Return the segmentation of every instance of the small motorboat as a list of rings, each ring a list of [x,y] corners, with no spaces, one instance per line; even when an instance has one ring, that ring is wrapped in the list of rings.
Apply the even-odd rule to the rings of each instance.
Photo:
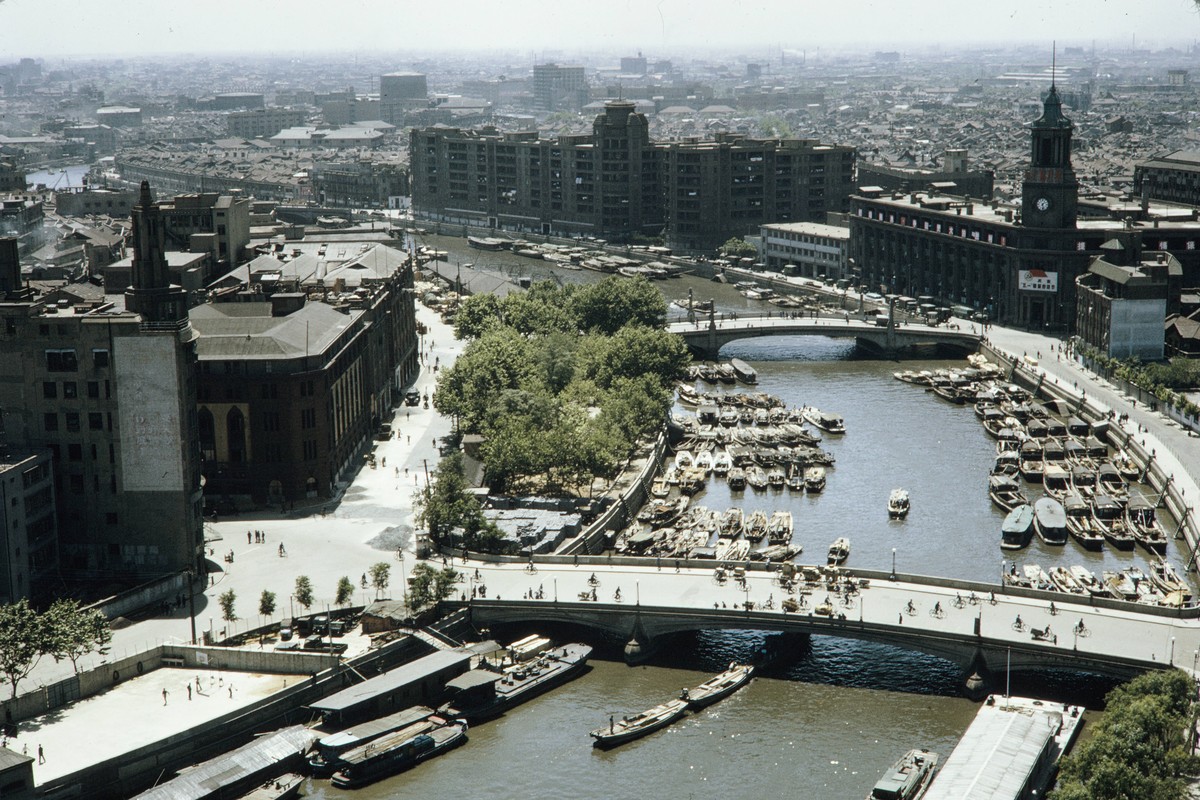
[[[898,488],[891,491],[887,503],[889,518],[894,519],[904,519],[908,514],[910,507],[910,497],[906,489]]]
[[[850,553],[850,542],[848,538],[844,537],[838,537],[829,547],[827,560],[829,565],[839,565],[845,562]]]

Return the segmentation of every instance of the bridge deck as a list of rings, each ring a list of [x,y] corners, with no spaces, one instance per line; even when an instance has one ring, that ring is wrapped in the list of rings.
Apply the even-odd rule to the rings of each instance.
[[[906,347],[919,344],[947,344],[974,350],[980,340],[981,332],[977,325],[967,323],[965,328],[953,329],[947,326],[931,326],[921,323],[908,323],[890,329],[853,316],[789,317],[785,311],[770,316],[738,315],[715,315],[715,329],[710,328],[710,319],[699,315],[695,322],[672,322],[667,325],[667,331],[681,335],[692,347],[711,349],[739,339],[783,335],[819,335],[840,338],[853,338],[874,343],[881,348]]]
[[[748,571],[744,587],[731,579],[718,585],[712,568],[661,566],[630,566],[537,564],[534,573],[526,565],[455,561],[466,573],[461,595],[469,598],[481,583],[487,598],[476,602],[494,612],[512,604],[526,618],[560,619],[575,617],[590,624],[607,615],[600,627],[631,630],[640,610],[645,629],[728,627],[816,630],[822,633],[882,641],[955,656],[967,667],[976,652],[982,651],[991,669],[1001,668],[1010,650],[1013,666],[1063,666],[1123,673],[1169,665],[1195,668],[1200,652],[1200,620],[1140,611],[1136,605],[1118,609],[1092,605],[1086,597],[1056,595],[1052,612],[1049,600],[1005,593],[997,584],[992,602],[987,589],[976,593],[972,604],[970,592],[937,585],[876,578],[846,602],[824,587],[807,590],[807,604],[798,612],[784,613],[779,605],[786,596],[775,572]],[[811,615],[813,607],[827,598],[832,602],[835,619]],[[580,600],[593,589],[588,579],[595,574],[597,601]],[[1051,629],[1051,639],[1033,639],[1032,629]],[[755,607],[749,614],[744,611],[746,599]],[[1085,629],[1077,634],[1074,627],[1082,621]],[[540,588],[543,600],[532,599]],[[772,598],[773,610],[763,607]]]

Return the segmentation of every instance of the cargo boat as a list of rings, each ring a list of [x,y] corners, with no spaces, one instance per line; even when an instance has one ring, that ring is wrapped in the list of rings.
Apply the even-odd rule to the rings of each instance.
[[[411,735],[405,730],[363,746],[346,754],[342,768],[334,774],[331,783],[336,788],[357,788],[371,783],[382,778],[397,774],[461,745],[467,740],[467,723],[460,721],[444,722],[436,727]]]
[[[610,748],[640,738],[669,725],[684,715],[688,709],[688,701],[676,699],[654,707],[631,717],[626,717],[618,721],[611,718],[609,727],[593,730],[590,735],[594,738],[593,746],[599,748]]]
[[[317,741],[315,749],[308,759],[308,764],[313,775],[317,777],[327,777],[340,767],[342,754],[404,728],[424,721],[434,714],[434,710],[424,706],[414,706],[395,713],[366,722],[326,736]]]
[[[866,800],[915,800],[923,794],[936,772],[939,758],[937,754],[923,749],[912,749],[899,759],[877,783]]]
[[[544,652],[529,661],[507,665],[498,672],[488,669],[471,670],[447,683],[447,689],[458,692],[450,701],[439,709],[439,713],[448,718],[461,718],[472,724],[498,716],[508,710],[576,677],[584,671],[593,648],[585,644],[571,643]]]

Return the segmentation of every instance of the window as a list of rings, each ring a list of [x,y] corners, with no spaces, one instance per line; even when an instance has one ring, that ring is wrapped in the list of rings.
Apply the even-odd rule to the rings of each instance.
[[[45,350],[47,372],[76,372],[78,367],[76,352],[74,349]]]
[[[316,417],[314,409],[303,409],[301,412],[301,429],[310,429],[316,427]]]
[[[97,368],[104,368],[109,366],[109,351],[106,349],[95,349],[92,351],[93,359],[93,365]]]
[[[95,381],[87,381],[87,397],[91,399],[98,399],[100,395],[99,386],[99,382]]]
[[[99,412],[88,412],[88,424],[89,430],[103,430],[103,415]]]
[[[58,417],[57,413],[44,413],[44,430],[47,432],[54,432],[58,430]]]
[[[67,399],[73,399],[78,397],[77,389],[77,383],[73,381],[68,381],[63,383],[63,397]]]
[[[66,431],[74,433],[80,431],[80,415],[76,412],[68,412],[65,414],[66,424]]]
[[[43,397],[46,399],[55,399],[57,396],[57,384],[54,382],[43,382]]]

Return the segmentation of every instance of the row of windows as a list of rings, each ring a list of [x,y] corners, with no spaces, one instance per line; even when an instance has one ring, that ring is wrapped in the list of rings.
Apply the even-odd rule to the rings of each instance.
[[[87,417],[88,429],[97,431],[106,430],[105,421],[107,417],[107,430],[112,431],[112,416],[110,412],[106,415],[99,412],[88,412]],[[81,414],[77,412],[65,412],[63,416],[63,428],[67,433],[78,433],[81,429]],[[55,412],[45,412],[44,417],[44,429],[47,433],[60,431],[60,415]]]
[[[63,399],[76,399],[78,395],[78,384],[73,381],[63,381],[61,385],[61,395]],[[58,399],[60,390],[58,382],[46,381],[43,384],[43,399]],[[87,381],[85,384],[87,397],[91,399],[99,399],[101,395],[99,381]],[[104,398],[111,398],[111,384],[107,379],[104,383]]]
[[[74,372],[78,370],[78,360],[76,350],[72,348],[50,349],[45,350],[46,370],[50,372]],[[105,368],[109,366],[109,351],[105,349],[92,349],[92,364],[94,368]]]

